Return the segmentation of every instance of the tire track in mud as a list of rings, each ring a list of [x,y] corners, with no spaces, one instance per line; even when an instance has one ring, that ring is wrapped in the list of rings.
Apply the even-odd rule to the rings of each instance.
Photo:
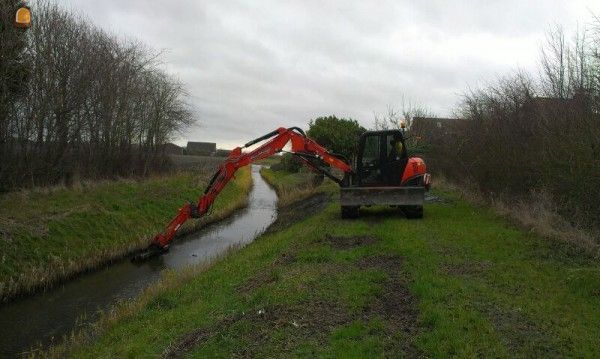
[[[271,304],[254,308],[248,311],[230,315],[207,327],[200,328],[186,335],[174,343],[163,352],[164,358],[175,358],[180,357],[213,339],[223,336],[233,337],[249,344],[236,349],[228,355],[247,357],[260,355],[262,348],[275,345],[276,352],[289,354],[303,342],[310,342],[325,346],[335,329],[361,320],[365,324],[376,317],[384,323],[382,339],[385,356],[419,357],[423,354],[415,347],[414,340],[421,329],[418,320],[419,315],[416,298],[408,288],[409,280],[402,270],[403,262],[401,257],[394,255],[373,255],[358,258],[355,262],[345,263],[336,263],[328,262],[316,264],[324,275],[337,275],[351,271],[377,271],[385,273],[386,278],[375,283],[380,288],[362,309],[352,311],[341,301],[314,298],[310,302],[305,301],[289,304]],[[254,292],[281,280],[276,272],[285,271],[297,264],[298,247],[294,247],[283,253],[265,268],[239,285],[235,290],[245,298],[250,298]],[[377,242],[376,238],[368,236],[343,237],[327,235],[311,243],[318,244],[327,243],[335,251],[342,251],[372,245]],[[285,339],[275,343],[272,337],[273,332],[285,333]],[[311,199],[310,206],[323,205],[323,200]],[[289,222],[283,221],[281,225]]]

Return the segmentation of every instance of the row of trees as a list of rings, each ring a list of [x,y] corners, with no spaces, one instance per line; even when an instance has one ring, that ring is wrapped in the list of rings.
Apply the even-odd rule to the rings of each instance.
[[[160,69],[159,56],[139,43],[117,39],[89,23],[85,18],[64,10],[52,3],[39,1],[33,10],[35,24],[26,32],[5,25],[1,30],[0,69],[2,73],[0,99],[0,188],[8,189],[21,186],[32,186],[68,182],[81,178],[98,178],[118,176],[144,175],[164,169],[167,164],[161,147],[173,134],[190,124],[191,116],[185,102],[185,93],[180,83]],[[16,4],[10,0],[0,0],[2,16],[11,13],[5,10]],[[2,18],[4,24],[11,23]]]
[[[438,119],[422,106],[404,102],[400,110],[389,108],[386,114],[375,116],[374,129],[399,128],[402,121],[410,128],[408,144],[410,153],[424,156],[431,172],[444,175],[459,183],[476,186],[483,193],[492,197],[502,197],[512,201],[521,199],[530,200],[532,194],[549,194],[557,210],[575,224],[600,228],[600,118],[600,20],[596,31],[579,34],[569,42],[561,30],[551,31],[541,57],[541,68],[537,77],[523,72],[517,72],[480,89],[466,93],[454,119]],[[357,137],[365,130],[356,121],[329,116],[310,121],[308,135],[332,151],[352,157],[356,150]],[[288,156],[282,159],[282,167],[295,171],[300,165]]]
[[[550,33],[541,57],[540,76],[534,76],[521,72],[503,78],[493,84],[466,94],[458,112],[460,119],[447,128],[452,136],[441,136],[431,143],[427,156],[435,169],[458,181],[469,181],[485,193],[518,197],[528,196],[533,191],[543,191],[550,194],[559,211],[575,223],[600,227],[600,124],[600,27],[594,32],[585,32],[568,41],[561,29]]]

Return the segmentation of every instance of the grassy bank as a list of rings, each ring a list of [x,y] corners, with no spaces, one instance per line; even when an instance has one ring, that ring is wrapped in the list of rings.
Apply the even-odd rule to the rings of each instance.
[[[369,208],[358,221],[340,220],[338,204],[332,203],[323,210],[305,209],[311,216],[278,232],[268,234],[208,268],[195,268],[182,273],[171,273],[157,286],[150,289],[137,301],[124,304],[105,316],[87,336],[77,336],[69,350],[72,357],[141,357],[189,355],[193,357],[278,356],[364,357],[368,356],[487,357],[593,357],[597,352],[597,339],[600,335],[600,265],[595,261],[573,256],[538,236],[519,230],[488,209],[468,204],[452,192],[439,193],[440,200],[427,205],[424,220],[408,221],[394,210]],[[55,348],[54,355],[63,354],[64,348]]]
[[[0,229],[2,249],[0,260],[0,298],[6,298],[42,287],[85,270],[93,268],[148,244],[149,240],[175,215],[183,203],[196,200],[202,192],[208,176],[180,173],[141,181],[119,181],[83,185],[73,189],[58,188],[24,191],[5,194],[0,197]],[[251,177],[249,169],[243,169],[235,181],[229,184],[215,203],[213,213],[206,220],[190,222],[188,227],[182,228],[182,232],[221,218],[246,204],[247,194],[251,186]]]
[[[463,199],[477,206],[484,206],[492,208],[494,212],[524,230],[533,232],[551,241],[559,241],[570,247],[570,250],[579,254],[600,259],[600,231],[575,226],[569,219],[559,213],[550,196],[547,192],[532,192],[527,199],[515,200],[514,198],[482,193],[478,189],[464,185],[460,186],[447,180],[442,176],[437,176],[435,186],[458,194]]]
[[[325,186],[315,186],[315,174],[308,172],[303,172],[293,173],[282,170],[275,171],[269,168],[263,167],[260,172],[262,176],[269,185],[274,188],[278,195],[278,206],[283,207],[301,199],[308,197],[316,193],[316,191],[333,190],[336,185],[331,181],[327,181]]]

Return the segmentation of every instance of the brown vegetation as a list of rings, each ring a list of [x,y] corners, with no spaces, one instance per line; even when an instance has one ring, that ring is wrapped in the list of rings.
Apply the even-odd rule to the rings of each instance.
[[[525,197],[517,199],[512,196],[491,196],[487,193],[483,193],[471,185],[464,183],[460,185],[453,183],[442,176],[438,176],[435,183],[436,187],[441,189],[459,193],[462,198],[473,204],[488,206],[497,214],[509,220],[514,224],[527,231],[536,233],[543,237],[558,240],[569,245],[571,251],[593,257],[600,257],[600,244],[597,239],[598,233],[596,228],[584,229],[570,222],[563,216],[559,214],[551,196],[546,192],[537,192],[533,191]]]
[[[2,44],[12,45],[0,48],[3,59],[0,100],[0,189],[74,182],[80,178],[104,178],[118,176],[145,175],[165,168],[168,163],[161,146],[177,131],[189,123],[190,115],[183,100],[184,92],[181,85],[158,68],[160,54],[151,52],[139,43],[120,40],[89,24],[87,19],[42,0],[35,5],[35,25],[25,33],[14,33],[15,29],[2,29]]]
[[[472,187],[488,199],[504,198],[503,212],[513,212],[525,222],[537,212],[519,209],[525,203],[544,203],[547,217],[550,212],[559,214],[571,225],[592,228],[600,227],[600,108],[600,31],[596,31],[597,37],[590,39],[580,35],[569,44],[561,30],[551,32],[542,54],[542,65],[540,79],[521,72],[501,79],[497,83],[466,94],[458,114],[465,121],[458,121],[437,131],[429,131],[426,140],[428,145],[426,156],[429,167],[433,172],[442,173],[455,183]],[[555,214],[537,225],[542,227],[559,220]],[[523,218],[523,213],[531,213]]]

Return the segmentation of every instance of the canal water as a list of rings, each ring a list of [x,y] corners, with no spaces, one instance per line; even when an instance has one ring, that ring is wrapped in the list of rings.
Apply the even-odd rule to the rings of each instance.
[[[99,310],[105,310],[120,300],[135,298],[142,290],[157,281],[164,270],[181,268],[188,265],[204,263],[225,252],[231,247],[242,246],[252,241],[258,236],[277,218],[277,195],[260,176],[259,166],[252,166],[253,187],[249,195],[249,205],[228,218],[191,235],[176,240],[167,254],[140,264],[133,264],[126,259],[102,269],[78,277],[44,293],[11,302],[0,307],[0,358],[17,356],[37,345],[46,346],[54,342],[60,342],[64,335],[68,334],[78,326],[95,320]]]

